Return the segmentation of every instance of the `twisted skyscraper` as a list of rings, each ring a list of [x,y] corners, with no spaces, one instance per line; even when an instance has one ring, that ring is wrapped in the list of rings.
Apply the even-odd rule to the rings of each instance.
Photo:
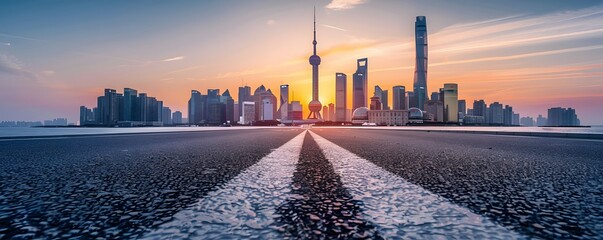
[[[428,99],[427,82],[426,84],[427,79],[428,53],[426,20],[425,16],[416,16],[415,29],[416,55],[416,61],[414,77],[413,90],[415,101],[414,99],[415,107],[424,110],[424,104]]]

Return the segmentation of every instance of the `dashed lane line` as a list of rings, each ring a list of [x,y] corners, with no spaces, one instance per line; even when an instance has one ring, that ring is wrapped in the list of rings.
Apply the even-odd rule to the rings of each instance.
[[[175,214],[172,220],[164,224],[142,237],[146,239],[243,239],[260,236],[265,239],[279,239],[279,233],[276,229],[274,221],[277,216],[276,211],[277,207],[286,201],[291,189],[292,176],[299,158],[305,135],[307,131],[304,131],[260,160],[224,185],[211,192],[191,207]]]
[[[364,159],[310,131],[311,135],[322,150],[325,156],[329,160],[340,177],[344,185],[355,199],[364,203],[364,209],[365,218],[375,224],[380,234],[386,238],[425,239],[520,239],[526,238],[511,230],[499,225],[480,215],[476,214],[465,208],[454,204],[444,198],[429,191],[379,167],[368,160]]]

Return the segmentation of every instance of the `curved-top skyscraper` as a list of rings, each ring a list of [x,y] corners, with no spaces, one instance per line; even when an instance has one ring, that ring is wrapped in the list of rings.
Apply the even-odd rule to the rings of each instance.
[[[427,83],[428,51],[426,20],[426,16],[416,16],[415,29],[416,55],[416,61],[414,77],[413,90],[415,100],[414,102],[417,108],[424,110],[424,104],[428,99]]]
[[[309,57],[309,62],[312,66],[312,83],[313,87],[312,91],[313,95],[312,96],[312,101],[308,104],[310,112],[308,119],[322,119],[320,112],[322,108],[322,105],[318,99],[319,94],[318,89],[318,77],[319,79],[318,67],[321,62],[321,58],[317,54],[316,47],[317,43],[316,38],[316,26],[315,9],[314,12],[314,30],[313,51],[313,55]]]

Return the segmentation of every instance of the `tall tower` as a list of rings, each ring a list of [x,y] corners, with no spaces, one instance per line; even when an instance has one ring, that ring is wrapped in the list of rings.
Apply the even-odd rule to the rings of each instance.
[[[346,95],[347,87],[347,75],[343,73],[336,73],[336,98],[335,102],[336,112],[336,117],[331,116],[332,119],[339,122],[345,122],[346,120],[347,102],[347,93]]]
[[[308,104],[310,112],[308,119],[322,119],[320,112],[322,108],[322,105],[318,99],[319,94],[318,89],[318,77],[319,79],[318,67],[321,62],[321,58],[317,54],[316,47],[317,43],[316,38],[316,26],[315,7],[314,10],[314,30],[313,51],[313,55],[309,57],[309,62],[312,66],[312,81],[313,89],[312,101]]]
[[[282,121],[290,120],[288,119],[289,105],[289,85],[285,84],[280,86],[280,103],[278,113],[279,111],[281,120]]]
[[[368,95],[368,58],[363,58],[361,59],[357,59],[357,69],[353,76],[353,84],[352,101],[353,99],[352,106],[352,111],[360,107],[368,107],[367,101]]]
[[[416,16],[415,29],[416,55],[416,63],[415,68],[413,89],[415,100],[415,104],[417,108],[423,110],[424,104],[428,99],[427,92],[427,86],[426,79],[427,81],[428,49],[426,21],[426,16]]]

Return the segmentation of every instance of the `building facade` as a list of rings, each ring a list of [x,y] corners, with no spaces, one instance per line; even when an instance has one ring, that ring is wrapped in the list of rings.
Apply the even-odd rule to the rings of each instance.
[[[417,107],[423,110],[424,104],[428,99],[427,78],[428,56],[428,47],[427,36],[426,17],[424,16],[417,16],[415,23],[415,35],[416,57],[414,77],[413,87],[414,97],[416,98],[415,103],[417,105],[412,107]]]
[[[285,121],[288,120],[289,104],[289,85],[280,85],[280,103],[278,112],[280,116],[281,121]]]
[[[404,86],[394,86],[392,89],[392,100],[393,98],[392,105],[392,109],[395,110],[406,110],[408,109],[406,95],[406,91]]]
[[[352,99],[353,103],[352,110],[353,112],[356,108],[363,107],[367,107],[368,95],[367,87],[368,87],[368,58],[357,59],[357,69],[353,76],[353,84]]]
[[[256,111],[255,102],[253,101],[246,101],[242,102],[242,115],[240,120],[240,124],[245,125],[251,125],[255,120],[255,109]]]
[[[450,123],[458,123],[458,117],[459,113],[458,108],[458,84],[452,83],[445,83],[440,96],[443,100],[444,114],[444,121]]]
[[[566,108],[557,107],[548,109],[547,126],[578,126],[580,125],[579,120],[576,114],[575,109],[570,108]]]
[[[373,123],[377,125],[388,126],[402,126],[407,125],[408,121],[408,110],[368,110],[368,122]]]
[[[336,73],[336,87],[335,106],[336,110],[335,111],[336,116],[334,120],[338,122],[342,122],[346,121],[347,103],[347,78],[346,74],[342,73]]]

